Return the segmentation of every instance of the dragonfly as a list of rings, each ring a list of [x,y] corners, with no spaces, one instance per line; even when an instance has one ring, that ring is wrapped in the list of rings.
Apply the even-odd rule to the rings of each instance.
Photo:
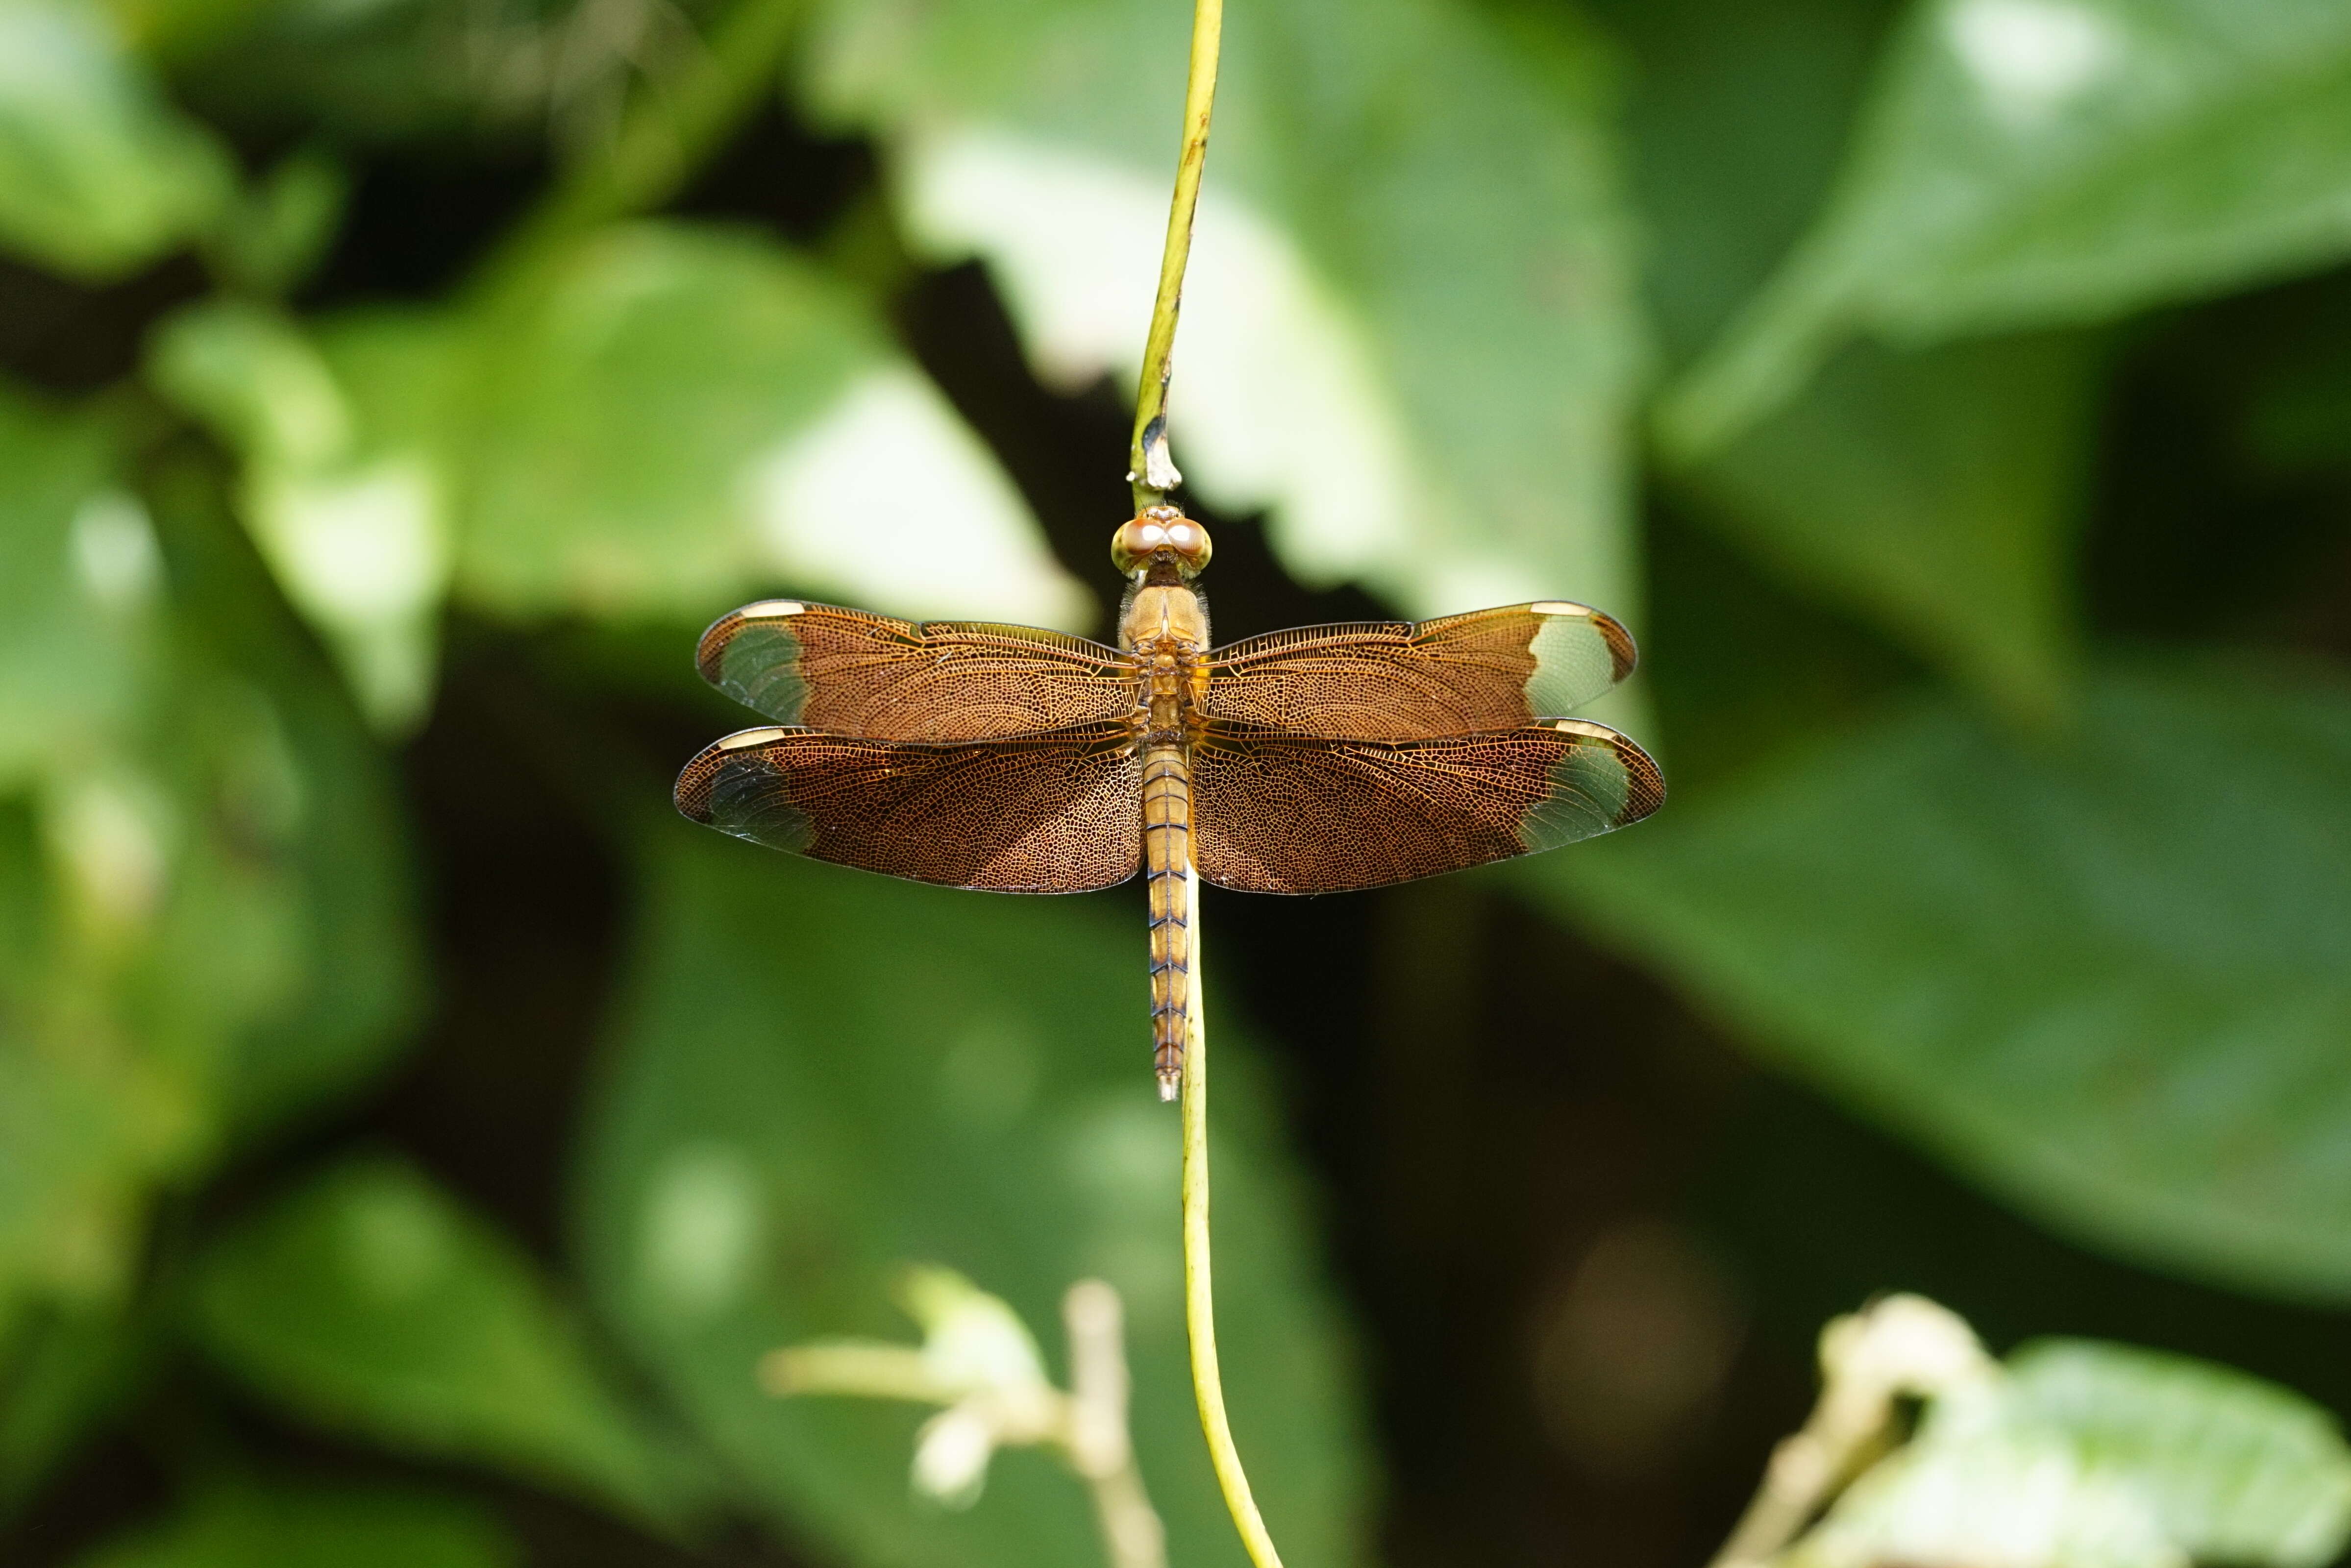
[[[1215,647],[1197,578],[1213,554],[1207,529],[1175,507],[1149,507],[1114,531],[1111,557],[1126,581],[1115,647],[1044,628],[972,622],[916,622],[797,600],[762,600],[722,616],[700,639],[696,664],[709,683],[773,722],[719,738],[684,766],[674,798],[686,818],[774,849],[923,883],[1006,893],[1069,894],[1146,878],[1155,1067],[1163,1098],[1174,1098],[1181,1076],[1192,947],[1188,877],[1250,893],[1310,894],[1374,888],[1552,849],[1639,821],[1662,805],[1666,789],[1656,763],[1626,735],[1567,715],[1626,678],[1637,659],[1633,637],[1611,616],[1574,601],[1538,601],[1420,622],[1308,625]]]

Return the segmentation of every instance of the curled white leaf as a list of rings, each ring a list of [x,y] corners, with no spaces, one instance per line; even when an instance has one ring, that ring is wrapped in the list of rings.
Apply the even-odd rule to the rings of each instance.
[[[987,1468],[998,1443],[998,1432],[981,1403],[973,1402],[946,1409],[925,1423],[918,1435],[911,1470],[914,1490],[949,1508],[967,1508],[977,1501],[984,1489]]]

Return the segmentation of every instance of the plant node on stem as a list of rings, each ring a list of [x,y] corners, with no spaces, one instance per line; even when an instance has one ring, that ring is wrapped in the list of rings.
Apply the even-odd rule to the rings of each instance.
[[[1160,504],[1182,480],[1168,449],[1165,412],[1172,353],[1208,138],[1220,47],[1222,0],[1196,0],[1181,144],[1159,278],[1139,384],[1128,474],[1137,513]]]

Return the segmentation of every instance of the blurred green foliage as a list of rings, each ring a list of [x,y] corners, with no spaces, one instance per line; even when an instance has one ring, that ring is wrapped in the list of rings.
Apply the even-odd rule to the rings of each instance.
[[[1916,1437],[1858,1479],[1784,1560],[1794,1568],[1860,1568],[1885,1562],[2050,1561],[2092,1568],[2163,1568],[2195,1561],[2319,1565],[2338,1555],[2351,1515],[2351,1453],[2329,1416],[2289,1392],[2210,1364],[2095,1342],[2039,1340],[2022,1346],[2001,1369],[1959,1380],[1929,1397]]]
[[[324,1174],[308,1189],[212,1247],[190,1284],[193,1330],[200,1345],[235,1374],[322,1427],[355,1432],[416,1453],[479,1460],[601,1498],[661,1523],[680,1512],[680,1487],[653,1446],[605,1389],[584,1345],[528,1259],[502,1236],[463,1211],[418,1173],[395,1164],[364,1160]]]
[[[617,1051],[590,1109],[579,1220],[590,1299],[749,1485],[852,1560],[939,1565],[974,1561],[1088,1565],[1101,1559],[1084,1494],[1040,1456],[1017,1453],[997,1462],[984,1506],[963,1517],[911,1510],[904,1470],[919,1414],[907,1406],[768,1397],[744,1375],[764,1351],[833,1333],[894,1333],[899,1312],[872,1288],[911,1261],[942,1262],[998,1289],[1029,1324],[1052,1324],[1068,1281],[1107,1279],[1126,1301],[1138,1457],[1167,1529],[1171,1562],[1242,1561],[1196,1430],[1183,1329],[1177,1125],[1155,1099],[1128,1093],[1131,1062],[1102,1045],[1129,1032],[1134,951],[1117,937],[1117,912],[1028,901],[983,901],[775,857],[667,821],[642,846],[649,883],[637,970],[625,981]],[[1306,1560],[1341,1561],[1354,1551],[1367,1485],[1344,1330],[1317,1279],[1302,1213],[1256,1083],[1236,1071],[1218,1082],[1217,1279],[1233,1417],[1271,1526]],[[913,969],[871,964],[877,950],[925,955]]]
[[[101,1551],[91,1559],[92,1568],[247,1568],[266,1562],[282,1568],[506,1568],[518,1560],[516,1548],[490,1518],[465,1503],[438,1496],[353,1489],[263,1489],[232,1481],[204,1492],[174,1521]]]
[[[2343,1187],[2334,1179],[2351,1080],[2333,1070],[2351,1014],[2351,854],[2338,793],[2351,772],[2351,695],[2322,671],[2266,660],[2229,664],[2124,664],[2095,672],[2084,690],[2078,725],[2061,737],[2012,737],[1947,703],[1888,715],[1876,727],[1778,758],[1737,794],[1695,804],[1669,833],[1630,835],[1567,863],[1554,879],[1567,899],[1611,911],[1621,935],[1765,1040],[1974,1169],[2024,1207],[2159,1263],[2296,1295],[2339,1301],[2351,1285]]]
[[[1115,895],[1046,906],[904,887],[759,854],[668,819],[647,733],[677,753],[727,722],[685,670],[695,624],[768,591],[1089,630],[1104,515],[1079,548],[1038,520],[1060,479],[999,437],[1018,397],[1100,402],[1133,377],[1155,278],[1189,7],[1162,0],[0,0],[0,1518],[35,1508],[90,1442],[202,1379],[241,1415],[148,1432],[168,1479],[68,1544],[105,1566],[518,1562],[486,1486],[611,1511],[647,1551],[690,1556],[743,1526],[815,1560],[892,1568],[1097,1561],[1083,1490],[1038,1453],[1008,1453],[967,1514],[908,1499],[912,1408],[761,1395],[750,1369],[779,1343],[895,1332],[889,1285],[910,1263],[953,1267],[1040,1325],[1076,1278],[1109,1279],[1127,1303],[1138,1456],[1180,1562],[1233,1561],[1185,1385],[1175,1221],[1176,1127],[1149,1094],[1137,910]],[[2351,1304],[2351,12],[2323,0],[1237,0],[1172,404],[1176,452],[1238,572],[1411,614],[1565,594],[1615,611],[1651,645],[1654,674],[1606,709],[1666,757],[1677,799],[1639,831],[1475,883],[1642,966],[1743,1044],[2085,1249],[2260,1298]],[[549,1235],[521,1236],[363,1129],[438,1004],[422,872],[474,852],[420,839],[412,768],[451,708],[490,712],[542,773],[468,777],[519,839],[580,819],[620,879],[612,1001]],[[2344,1542],[2346,1460],[2324,1411],[2225,1369],[2083,1342],[2022,1352],[1995,1409],[1944,1408],[1828,1518],[1817,1560],[1862,1565],[1999,1547],[1928,1527],[1958,1497],[1982,1521],[2059,1453],[2105,1542],[2015,1562],[2323,1563]],[[1395,1371],[1364,1362],[1327,1252],[1370,1218],[1326,1208],[1240,1005],[1221,996],[1219,1292],[1235,1425],[1275,1534],[1302,1564],[1371,1560],[1383,1484],[1373,1433]],[[237,1422],[408,1463],[408,1490],[299,1475]],[[911,342],[910,290],[976,260],[1006,313]],[[712,200],[728,161],[778,143],[862,170],[811,217],[799,165],[726,175],[776,200]],[[937,347],[1008,329],[1020,380],[977,398]],[[371,270],[401,224],[434,231],[432,268]],[[383,171],[423,167],[459,201],[401,209]],[[1404,952],[1399,995],[1472,940]],[[1072,486],[1115,496],[1116,443]]]

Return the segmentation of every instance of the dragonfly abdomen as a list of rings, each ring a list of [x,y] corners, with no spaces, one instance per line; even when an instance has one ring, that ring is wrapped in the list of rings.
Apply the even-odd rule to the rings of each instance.
[[[1163,1099],[1176,1098],[1180,1078],[1187,1020],[1191,946],[1186,889],[1191,819],[1189,767],[1180,744],[1150,745],[1144,758],[1142,783],[1144,858],[1149,916],[1151,994],[1155,1069]]]

